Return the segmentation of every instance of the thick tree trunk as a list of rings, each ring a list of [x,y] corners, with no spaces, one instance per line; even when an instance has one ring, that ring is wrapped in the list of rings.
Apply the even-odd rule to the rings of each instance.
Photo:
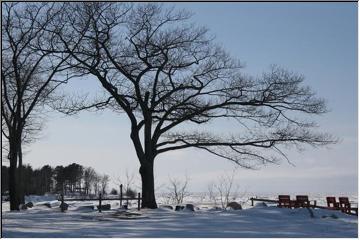
[[[20,199],[18,195],[16,171],[17,171],[16,166],[16,155],[15,157],[15,161],[14,159],[11,159],[15,156],[12,156],[10,158],[9,177],[9,188],[10,206],[10,210],[19,210]]]
[[[20,168],[17,167],[18,163],[18,159],[21,160],[21,166],[22,164],[22,154],[23,153],[19,154],[19,149],[21,153],[21,134],[16,134],[16,131],[12,131],[15,133],[10,137],[9,142],[9,159],[10,163],[9,172],[9,188],[10,206],[10,210],[19,210],[19,206],[24,197],[22,190],[19,186],[19,180],[21,180],[20,176],[19,178],[19,172],[21,176],[21,170],[19,171]]]
[[[139,171],[141,176],[142,184],[142,202],[141,207],[144,208],[149,208],[153,209],[157,208],[157,206],[155,198],[154,177],[153,166],[153,160],[151,163],[143,164],[141,166]]]
[[[22,150],[21,141],[19,145],[18,156],[18,160],[19,160],[17,176],[18,182],[18,193],[19,203],[24,204],[25,202],[25,196],[24,185],[23,172],[22,155]]]
[[[139,131],[136,124],[132,125],[132,130],[130,136],[132,140],[140,163],[140,167],[139,172],[141,176],[142,184],[142,199],[141,208],[148,208],[153,209],[157,208],[155,196],[154,177],[153,165],[154,162],[153,145],[151,133],[152,133],[151,126],[152,122],[150,112],[144,114],[144,150],[139,137]],[[146,100],[148,97],[145,97]]]

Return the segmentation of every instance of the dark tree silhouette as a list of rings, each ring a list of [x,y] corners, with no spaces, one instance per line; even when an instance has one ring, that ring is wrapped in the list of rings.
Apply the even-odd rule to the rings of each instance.
[[[2,32],[1,103],[2,135],[2,139],[4,138],[10,164],[9,173],[10,210],[19,210],[19,203],[24,202],[24,192],[22,188],[22,145],[34,139],[35,135],[41,128],[42,119],[40,113],[44,105],[52,96],[56,88],[62,83],[66,82],[66,78],[56,79],[57,73],[65,69],[62,66],[67,58],[64,54],[55,54],[48,52],[41,51],[39,46],[51,45],[55,35],[45,31],[44,30],[55,18],[59,10],[55,8],[55,4],[36,3],[2,3]]]
[[[64,176],[66,182],[65,182],[67,186],[71,192],[74,192],[76,187],[80,187],[81,186],[81,182],[83,175],[84,169],[83,171],[83,166],[80,165],[75,163],[72,163],[64,168],[63,172]]]
[[[319,146],[333,142],[332,136],[314,131],[315,123],[305,118],[327,112],[324,101],[316,97],[309,87],[303,86],[304,76],[273,66],[269,72],[258,78],[248,77],[241,73],[241,64],[230,56],[223,48],[216,44],[205,28],[196,26],[189,21],[191,16],[187,12],[167,9],[157,4],[135,4],[131,6],[125,4],[96,2],[67,4],[67,10],[57,22],[64,22],[63,28],[48,30],[58,34],[58,40],[61,44],[56,51],[72,54],[69,63],[78,73],[94,75],[109,95],[103,102],[84,104],[71,102],[59,110],[69,113],[92,108],[112,107],[116,111],[120,110],[126,114],[130,122],[131,138],[139,160],[142,183],[142,207],[157,208],[154,191],[154,160],[158,155],[171,151],[192,148],[197,148],[231,161],[245,168],[254,168],[260,164],[273,163],[286,156],[281,147],[286,146],[308,144],[312,146]],[[233,119],[239,123],[239,127],[230,134],[215,135],[208,126],[206,131],[195,130],[197,125],[208,124],[221,119]]]
[[[84,169],[83,179],[84,181],[84,185],[86,192],[86,194],[90,194],[88,193],[91,192],[91,189],[94,183],[97,179],[97,174],[95,170],[91,167],[88,167]]]
[[[81,190],[75,188],[80,187],[90,188],[92,183],[93,185],[95,180],[96,182],[97,174],[91,167],[84,167],[78,164],[73,163],[65,167],[61,165],[54,168],[48,165],[46,165],[40,168],[34,169],[29,165],[22,165],[22,176],[24,180],[23,188],[25,195],[35,194],[40,195],[51,192],[54,193],[61,193],[65,190],[69,190],[65,193],[72,193]],[[3,195],[7,195],[8,191],[9,171],[9,167],[5,166],[2,166],[1,183]],[[109,178],[103,175],[102,179],[102,190],[105,192]],[[89,192],[85,192],[85,194],[89,194]],[[89,171],[91,176],[89,178]]]
[[[40,171],[41,187],[40,186],[41,190],[42,193],[51,192],[52,190],[52,182],[53,182],[52,178],[53,174],[53,170],[51,166],[47,165],[46,165],[42,167]]]
[[[25,181],[24,182],[24,195],[35,194],[35,193],[34,189],[37,187],[34,182],[34,171],[30,165],[23,165],[22,168],[22,177]]]
[[[56,166],[54,170],[54,178],[56,183],[55,188],[56,192],[62,193],[64,185],[66,180],[64,172],[64,167],[62,166]]]
[[[108,194],[107,193],[108,184],[110,180],[110,177],[106,174],[102,175],[100,177],[100,185],[101,193],[104,195]]]
[[[41,169],[35,169],[34,171],[30,165],[22,165],[22,179],[24,179],[23,187],[24,195],[35,194],[42,195],[47,192],[52,192],[53,173],[53,169],[48,165],[43,166]],[[8,174],[9,168],[5,166],[2,166],[2,191],[8,191],[8,181],[9,177]]]
[[[1,168],[1,195],[5,195],[5,193],[9,191],[9,183],[8,179],[9,179],[8,167],[2,165]]]

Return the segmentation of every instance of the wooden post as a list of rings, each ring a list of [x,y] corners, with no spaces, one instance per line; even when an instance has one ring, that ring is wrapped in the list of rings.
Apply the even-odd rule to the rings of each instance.
[[[314,209],[316,206],[317,202],[318,201],[314,200]]]
[[[123,191],[122,193],[123,186],[124,185],[120,184],[120,207],[121,209],[122,205]]]
[[[141,197],[140,193],[138,193],[138,211],[140,211],[140,197]]]
[[[254,206],[254,201],[252,197],[251,200],[251,206]]]
[[[98,209],[100,213],[101,211],[101,207],[102,209],[101,205],[102,199],[102,195],[103,194],[99,193],[99,204]]]
[[[61,212],[64,212],[65,211],[64,200],[64,194],[61,194]]]

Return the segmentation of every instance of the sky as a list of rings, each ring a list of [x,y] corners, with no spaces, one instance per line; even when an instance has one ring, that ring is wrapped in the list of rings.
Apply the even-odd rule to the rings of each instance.
[[[177,9],[183,8],[194,13],[192,20],[198,25],[208,27],[219,43],[245,65],[243,72],[256,76],[269,69],[271,64],[276,64],[302,74],[306,77],[305,84],[310,86],[320,97],[325,98],[330,112],[316,118],[321,130],[332,134],[340,139],[338,144],[316,149],[308,148],[301,152],[289,151],[288,156],[292,164],[284,162],[278,165],[267,165],[258,170],[235,169],[235,182],[241,192],[254,193],[265,193],[350,194],[357,193],[358,158],[357,145],[357,51],[357,3],[210,3],[173,3]],[[129,123],[125,116],[108,111],[94,113],[86,112],[70,117],[55,113],[48,113],[46,126],[39,140],[27,148],[23,161],[37,168],[47,164],[54,166],[70,164],[74,162],[95,168],[99,173],[107,174],[113,179],[123,176],[126,170],[137,175],[139,164],[129,136],[130,132]],[[209,184],[223,175],[231,174],[234,168],[233,164],[199,150],[185,150],[167,153],[155,160],[155,180],[158,192],[165,191],[169,177],[183,179],[189,176],[189,191],[206,191]],[[101,88],[95,79],[92,83],[78,81],[72,85],[85,91]],[[226,132],[237,126],[225,123],[219,130]]]

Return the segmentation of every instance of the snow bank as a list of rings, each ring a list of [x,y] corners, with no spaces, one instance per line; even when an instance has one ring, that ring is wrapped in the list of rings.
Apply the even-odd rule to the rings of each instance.
[[[30,202],[36,203],[41,202],[47,202],[57,200],[57,195],[51,194],[46,194],[42,196],[37,195],[33,195],[25,196],[25,203]]]
[[[62,214],[57,208],[44,210],[36,206],[29,210],[17,212],[3,212],[3,237],[71,237],[75,238],[82,237],[138,237],[166,237],[170,238],[177,237],[216,237],[220,238],[229,237],[243,238],[248,237],[289,237],[357,237],[357,217],[347,215],[337,211],[318,209],[313,209],[313,218],[307,209],[289,209],[259,206],[243,210],[233,211],[202,209],[194,212],[186,211],[175,211],[165,208],[153,209],[144,209],[140,211],[132,210],[126,213],[118,209],[100,212],[94,211],[78,211],[85,203],[74,202],[70,210]]]

